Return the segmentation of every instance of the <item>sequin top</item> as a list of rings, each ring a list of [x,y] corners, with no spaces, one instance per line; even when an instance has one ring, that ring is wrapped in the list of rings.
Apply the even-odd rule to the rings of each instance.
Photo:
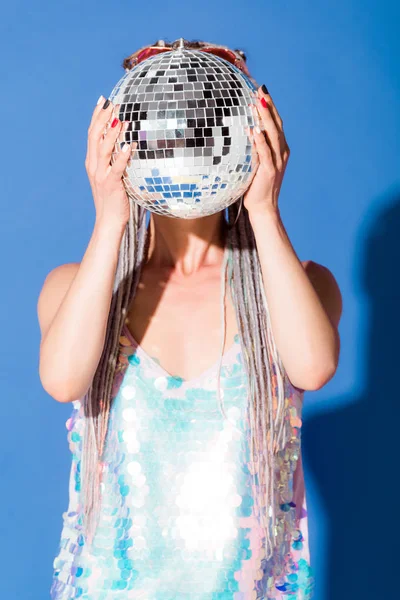
[[[281,503],[279,520],[289,531],[286,542],[266,561],[262,530],[253,510],[254,500],[251,491],[248,464],[250,453],[247,413],[247,383],[239,335],[223,357],[221,367],[221,394],[228,421],[223,416],[218,405],[216,389],[217,364],[189,381],[168,374],[156,360],[146,354],[124,325],[122,334],[103,460],[101,514],[91,551],[85,543],[80,510],[80,469],[84,421],[81,400],[74,401],[71,415],[66,424],[72,461],[69,484],[69,506],[63,517],[63,525],[58,552],[53,563],[52,600],[84,599],[89,600],[267,600],[278,599],[307,600],[313,596],[313,572],[309,560],[307,510],[300,446],[302,392],[291,386],[286,399],[289,403],[293,438],[281,460],[281,484],[291,491],[291,502]]]

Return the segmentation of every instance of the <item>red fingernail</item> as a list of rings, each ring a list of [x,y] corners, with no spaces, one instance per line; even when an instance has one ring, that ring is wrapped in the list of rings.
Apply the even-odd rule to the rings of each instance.
[[[265,109],[266,108],[268,107],[268,106],[266,101],[264,97],[262,97],[261,99],[261,103]]]
[[[113,118],[115,119],[112,122],[111,127],[114,128],[117,124],[119,120],[117,118]]]

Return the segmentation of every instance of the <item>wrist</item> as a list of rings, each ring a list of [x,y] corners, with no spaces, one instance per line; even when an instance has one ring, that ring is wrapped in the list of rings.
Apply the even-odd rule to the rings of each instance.
[[[266,204],[266,205],[255,207],[248,209],[249,219],[252,223],[256,223],[260,219],[266,220],[264,219],[280,220],[281,218],[279,208],[270,204]]]
[[[96,218],[94,229],[94,234],[98,239],[108,241],[106,242],[112,244],[114,240],[118,244],[120,244],[126,227],[126,222],[125,224],[121,222],[116,220],[112,220],[101,218]]]
[[[96,215],[95,224],[95,229],[102,232],[102,231],[107,232],[113,233],[114,232],[123,234],[124,231],[128,222],[129,221],[122,221],[118,219],[110,218],[105,218],[99,215]]]

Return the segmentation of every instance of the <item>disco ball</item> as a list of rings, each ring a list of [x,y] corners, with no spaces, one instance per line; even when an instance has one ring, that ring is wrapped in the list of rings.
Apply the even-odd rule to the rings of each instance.
[[[175,49],[151,56],[127,72],[115,86],[109,97],[115,106],[120,104],[118,119],[129,122],[128,129],[119,136],[112,153],[111,163],[113,163],[124,142],[138,142],[137,146],[123,175],[124,186],[129,197],[150,211],[176,218],[195,218],[212,214],[224,209],[240,198],[250,185],[259,162],[258,155],[247,134],[246,127],[262,125],[254,115],[249,104],[254,104],[257,87],[252,79],[228,61],[212,54],[179,46]]]

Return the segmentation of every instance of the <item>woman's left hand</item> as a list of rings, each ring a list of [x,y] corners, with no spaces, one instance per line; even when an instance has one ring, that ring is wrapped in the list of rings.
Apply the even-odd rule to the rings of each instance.
[[[244,205],[252,215],[260,210],[271,209],[278,211],[278,198],[290,152],[283,130],[283,122],[269,94],[262,91],[261,86],[257,91],[257,107],[252,109],[258,112],[264,127],[265,131],[253,127],[254,145],[259,157],[259,164],[255,175],[243,198]]]

